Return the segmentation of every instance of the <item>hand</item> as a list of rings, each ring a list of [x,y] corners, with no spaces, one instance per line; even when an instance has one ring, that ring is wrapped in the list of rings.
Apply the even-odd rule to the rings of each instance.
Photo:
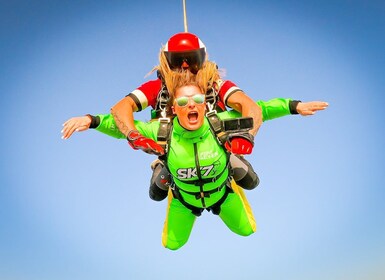
[[[149,154],[162,155],[164,154],[164,149],[158,144],[153,140],[145,137],[142,135],[136,130],[131,130],[128,134],[127,139],[129,144],[132,148],[136,150],[140,149]]]
[[[61,132],[62,134],[62,139],[66,139],[70,138],[72,134],[76,131],[77,132],[85,131],[85,130],[89,129],[91,122],[91,118],[88,116],[83,116],[81,117],[74,117],[68,120],[63,124],[63,128]]]
[[[328,107],[328,103],[326,102],[317,101],[314,101],[310,102],[299,102],[296,108],[297,111],[300,115],[305,116],[314,115],[316,111],[323,110],[327,108]]]
[[[248,139],[241,137],[235,137],[225,143],[225,147],[228,151],[233,153],[236,154],[251,154],[251,153],[253,149],[253,143]]]

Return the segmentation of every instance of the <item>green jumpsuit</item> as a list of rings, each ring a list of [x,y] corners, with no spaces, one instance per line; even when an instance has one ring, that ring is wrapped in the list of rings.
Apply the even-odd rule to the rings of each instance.
[[[177,117],[175,117],[169,143],[166,164],[173,178],[173,185],[169,192],[167,214],[162,235],[162,244],[167,248],[173,250],[179,249],[187,242],[197,215],[196,210],[211,210],[219,216],[230,230],[239,235],[248,236],[256,231],[256,223],[250,207],[242,189],[238,187],[231,178],[229,167],[229,156],[225,148],[217,142],[216,137],[210,130],[210,126],[206,117],[202,126],[194,131],[189,131],[180,126]],[[274,99],[268,102],[258,101],[257,104],[261,107],[264,121],[287,115],[292,112],[289,106],[291,99]],[[98,115],[100,123],[96,130],[117,138],[125,138],[124,134],[119,131],[111,115]],[[160,122],[147,122],[135,121],[135,126],[141,134],[156,141]],[[219,119],[237,118],[241,115],[235,111],[218,112]]]

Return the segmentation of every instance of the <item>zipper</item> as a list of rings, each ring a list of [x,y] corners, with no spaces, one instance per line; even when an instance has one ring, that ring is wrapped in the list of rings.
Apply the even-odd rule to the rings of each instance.
[[[202,178],[199,161],[198,154],[197,143],[193,143],[195,158],[195,162],[196,166],[197,174],[199,180],[198,185],[200,189],[200,197],[203,209],[204,208],[206,208],[206,206],[204,198],[205,197],[204,194],[203,186],[204,184],[202,180]]]

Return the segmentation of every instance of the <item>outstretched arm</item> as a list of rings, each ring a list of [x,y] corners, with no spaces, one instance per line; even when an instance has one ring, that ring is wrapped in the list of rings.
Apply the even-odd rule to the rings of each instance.
[[[98,115],[94,116],[89,114],[88,115],[76,117],[72,117],[63,124],[63,128],[61,132],[62,134],[62,139],[67,139],[71,137],[74,132],[78,132],[85,131],[89,129],[95,129],[103,133],[118,139],[124,139],[127,137],[119,131],[116,125],[114,120],[111,114],[103,115]]]
[[[303,102],[285,98],[275,98],[267,101],[260,100],[255,102],[262,112],[262,118],[263,122],[264,122],[289,115],[295,114],[299,114],[303,116],[314,115],[317,111],[326,109],[329,103],[320,101]],[[240,113],[234,110],[219,113],[221,119],[236,118],[241,117]]]
[[[267,101],[258,101],[255,103],[262,112],[263,114],[263,122],[277,118],[297,113],[303,116],[307,116],[314,115],[317,111],[326,109],[329,103],[320,101],[302,102],[294,101],[290,99],[277,98]],[[87,130],[90,128],[95,128],[99,131],[114,137],[123,139],[127,137],[117,129],[116,123],[112,115],[100,115],[96,116],[86,115],[87,116],[74,117],[68,120],[63,124],[62,135],[63,140],[71,137],[74,132],[79,132]],[[234,118],[240,117],[242,115],[236,111],[227,111],[220,114],[221,119]]]

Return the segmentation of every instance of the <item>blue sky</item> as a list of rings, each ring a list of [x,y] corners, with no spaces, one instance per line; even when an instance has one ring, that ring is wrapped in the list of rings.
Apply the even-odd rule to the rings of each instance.
[[[304,101],[321,100],[329,102],[329,108],[311,117],[290,116],[265,123],[256,138],[254,152],[248,158],[260,176],[261,186],[247,194],[257,220],[258,231],[250,237],[239,237],[230,232],[217,217],[207,213],[197,220],[188,244],[177,252],[171,252],[161,247],[161,232],[165,215],[166,202],[155,203],[148,198],[149,165],[154,158],[128,147],[127,143],[91,131],[77,134],[65,141],[61,139],[61,124],[69,118],[86,114],[108,113],[110,107],[132,90],[154,76],[144,77],[156,65],[159,49],[172,34],[183,31],[182,1],[99,1],[21,1],[0,2],[0,90],[2,99],[0,193],[0,278],[9,280],[118,279],[233,279],[384,279],[385,257],[384,123],[383,107],[385,103],[385,4],[381,1],[187,1],[188,28],[206,43],[210,58],[227,70],[226,78],[233,81],[255,100],[285,97]],[[151,114],[147,110],[138,114],[139,119],[148,120]]]

